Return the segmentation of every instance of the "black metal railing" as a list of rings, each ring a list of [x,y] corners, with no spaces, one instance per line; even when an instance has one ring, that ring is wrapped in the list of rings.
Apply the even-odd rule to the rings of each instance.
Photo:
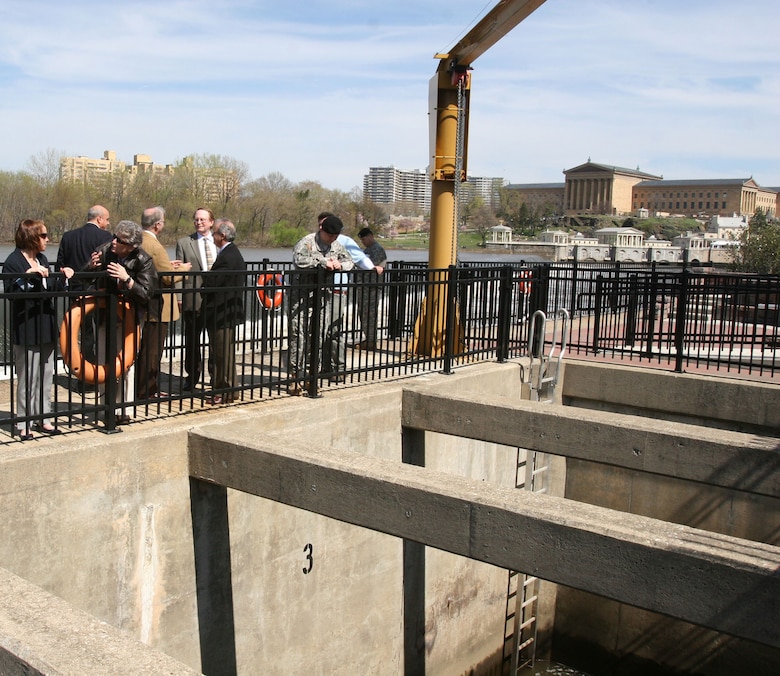
[[[0,415],[11,427],[40,424],[51,417],[59,428],[94,426],[113,432],[124,416],[151,417],[202,409],[215,397],[225,401],[253,401],[302,389],[312,397],[339,383],[354,384],[433,371],[449,372],[467,363],[525,357],[529,343],[529,318],[539,309],[551,317],[560,307],[569,310],[571,319],[567,342],[569,354],[649,364],[679,371],[694,368],[771,379],[780,375],[780,277],[745,275],[657,267],[572,263],[521,265],[462,265],[435,271],[420,265],[390,264],[382,276],[357,270],[342,278],[319,271],[302,275],[288,263],[252,262],[225,287],[200,287],[202,273],[184,273],[176,287],[159,286],[159,293],[186,308],[197,295],[203,300],[201,322],[167,321],[167,333],[155,333],[160,360],[158,393],[140,398],[130,385],[145,382],[134,361],[144,330],[135,331],[136,309],[108,292],[59,291],[35,294],[7,293],[0,309],[3,330],[0,369],[5,375]],[[61,337],[57,344],[52,393],[40,385],[23,396],[37,400],[21,408],[16,400],[19,377],[31,377],[27,363],[14,365],[15,352],[10,327],[10,308],[23,297],[32,305],[44,298],[54,306]],[[207,328],[224,309],[226,299],[241,298],[244,311],[230,334],[236,377],[217,386],[213,381],[214,336]],[[189,374],[184,356],[187,342],[195,346],[203,366],[199,374]],[[375,335],[366,335],[367,304],[376,318]],[[533,343],[542,351],[552,338],[542,329]],[[50,398],[53,413],[48,417],[42,404]],[[300,326],[301,341],[296,342],[293,325]],[[300,349],[292,358],[291,343]]]

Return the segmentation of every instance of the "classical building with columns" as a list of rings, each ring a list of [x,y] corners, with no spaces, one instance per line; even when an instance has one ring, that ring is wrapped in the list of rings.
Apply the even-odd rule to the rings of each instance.
[[[557,212],[569,216],[593,214],[614,216],[645,215],[721,216],[744,215],[751,217],[759,207],[770,216],[776,216],[780,211],[778,204],[780,197],[777,188],[762,188],[753,178],[737,179],[703,179],[671,181],[639,170],[595,163],[589,159],[586,163],[564,171],[565,183],[510,184],[505,188],[517,191],[528,207],[538,209],[543,206],[553,206]]]
[[[644,208],[652,215],[657,214],[662,215],[679,214],[687,216],[738,215],[753,215],[758,208],[771,217],[777,214],[778,191],[760,187],[753,178],[739,178],[737,179],[710,179],[671,181],[661,180],[650,180],[635,184],[633,192],[633,211]]]
[[[589,162],[564,171],[565,181],[563,204],[564,202],[564,215],[591,214],[616,215],[628,214],[632,212],[632,190],[636,184],[649,180],[662,180],[662,177],[631,169]]]

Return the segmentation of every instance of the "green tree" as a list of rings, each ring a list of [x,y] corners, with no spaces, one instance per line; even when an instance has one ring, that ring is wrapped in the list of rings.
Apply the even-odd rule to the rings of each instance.
[[[762,274],[780,274],[780,223],[776,220],[769,220],[763,210],[757,209],[755,215],[750,219],[747,230],[741,234],[739,247],[734,247],[733,256],[733,268],[738,271]]]

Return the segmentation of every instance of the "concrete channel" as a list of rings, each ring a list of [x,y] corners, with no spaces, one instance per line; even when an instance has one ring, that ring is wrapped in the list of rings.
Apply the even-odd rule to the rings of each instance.
[[[780,387],[569,360],[561,380],[558,405],[524,401],[523,362],[466,366],[451,375],[434,374],[335,391],[316,399],[279,399],[133,425],[117,436],[88,430],[30,444],[7,444],[0,455],[0,506],[8,516],[0,542],[0,673],[478,674],[500,673],[506,615],[507,568],[532,573],[543,579],[537,652],[592,673],[776,673],[780,660],[780,482]],[[550,491],[542,496],[514,488],[518,456],[532,451],[555,456]]]

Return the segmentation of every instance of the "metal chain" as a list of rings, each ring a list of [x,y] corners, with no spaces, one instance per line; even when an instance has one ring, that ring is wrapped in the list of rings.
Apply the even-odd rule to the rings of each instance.
[[[455,259],[454,264],[457,264],[458,258],[458,245],[457,247],[460,208],[460,193],[461,175],[463,168],[463,157],[465,126],[465,116],[463,102],[465,77],[458,78],[457,91],[457,115],[455,165],[455,173],[453,191],[453,221],[454,225],[451,244],[452,250],[455,254]]]

